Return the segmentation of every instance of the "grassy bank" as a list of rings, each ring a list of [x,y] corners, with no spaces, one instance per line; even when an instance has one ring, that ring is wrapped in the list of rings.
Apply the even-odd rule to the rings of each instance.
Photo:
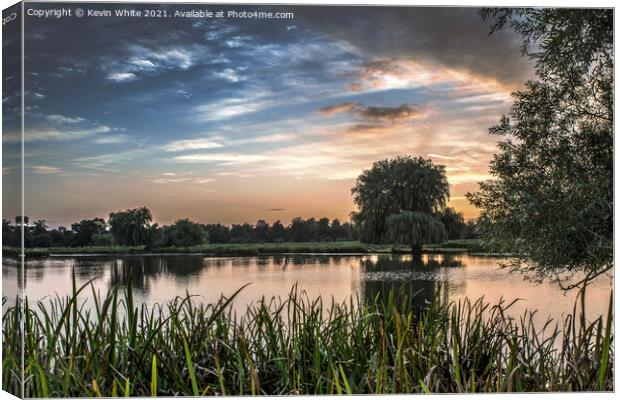
[[[59,248],[26,248],[26,256],[32,258],[47,257],[51,255],[90,254],[120,254],[172,253],[176,254],[197,253],[219,256],[254,256],[264,254],[297,253],[410,253],[410,246],[376,245],[365,244],[355,241],[350,242],[295,242],[273,243],[223,244],[209,244],[187,247],[172,247],[147,249],[143,246],[130,247],[118,246],[63,247]],[[426,245],[423,250],[429,252],[449,253],[456,252],[483,252],[484,249],[480,240],[460,240],[450,241],[440,244]],[[19,253],[19,249],[4,246],[3,251],[4,256],[16,257]]]
[[[610,314],[580,328],[576,321],[579,311],[562,321],[535,328],[531,312],[516,321],[505,316],[510,304],[488,305],[481,301],[445,305],[435,301],[419,315],[414,301],[403,293],[391,293],[386,300],[376,300],[370,304],[354,299],[342,304],[327,304],[318,299],[309,299],[294,288],[286,299],[268,299],[249,307],[243,315],[233,315],[226,298],[210,305],[197,304],[190,298],[183,298],[150,309],[145,306],[136,307],[129,287],[125,293],[113,291],[104,299],[97,298],[95,309],[88,312],[77,304],[74,296],[26,306],[26,389],[25,396],[33,397],[274,394],[300,394],[542,391],[613,390],[613,345],[611,307]],[[10,391],[19,390],[19,340],[16,308],[10,308],[3,320],[3,388]]]

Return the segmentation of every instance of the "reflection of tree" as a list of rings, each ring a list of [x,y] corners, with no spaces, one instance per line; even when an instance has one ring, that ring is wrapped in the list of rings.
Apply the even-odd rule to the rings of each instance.
[[[176,280],[186,281],[189,276],[196,274],[206,267],[202,256],[188,256],[147,257],[128,257],[114,260],[109,262],[110,268],[110,287],[120,286],[125,287],[131,278],[132,285],[134,290],[141,291],[145,293],[149,293],[149,281],[159,276],[165,276],[173,278]]]
[[[443,268],[459,268],[464,265],[459,258],[449,255],[399,256],[386,256],[366,257],[360,260],[362,272],[373,274],[362,279],[362,291],[364,299],[368,302],[372,302],[376,299],[387,302],[391,291],[395,297],[397,304],[405,295],[415,315],[419,315],[427,302],[431,302],[436,294],[440,301],[446,303],[448,299],[448,288],[447,283],[437,279],[436,271]]]

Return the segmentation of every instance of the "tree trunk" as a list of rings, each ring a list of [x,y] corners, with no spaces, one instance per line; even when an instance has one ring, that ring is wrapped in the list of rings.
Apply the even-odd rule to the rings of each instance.
[[[421,258],[422,252],[422,245],[420,244],[412,244],[411,249],[411,253],[414,258]]]

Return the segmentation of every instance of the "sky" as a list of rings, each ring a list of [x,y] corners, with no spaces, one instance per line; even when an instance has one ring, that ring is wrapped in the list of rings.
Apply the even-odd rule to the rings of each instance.
[[[295,13],[292,19],[240,19],[84,17],[25,18],[25,214],[34,219],[46,219],[51,226],[67,225],[85,218],[106,217],[110,212],[144,205],[151,209],[157,223],[166,224],[185,217],[205,223],[218,222],[226,224],[328,216],[346,221],[355,208],[350,195],[357,176],[375,161],[400,155],[422,156],[446,167],[451,194],[450,204],[470,219],[478,214],[463,196],[478,187],[478,182],[489,178],[487,170],[498,139],[487,132],[511,106],[510,94],[532,76],[532,64],[520,54],[518,37],[508,30],[489,36],[489,22],[482,21],[475,8],[415,8],[296,6],[210,6],[208,10],[255,10]],[[19,140],[18,130],[8,122],[3,127],[3,180],[13,182],[19,169],[12,166]],[[190,10],[198,7],[177,5],[124,6],[132,9]],[[8,111],[18,98],[11,93],[3,93],[3,105]],[[120,6],[100,3],[84,9],[112,10]],[[38,3],[37,10],[54,7]]]

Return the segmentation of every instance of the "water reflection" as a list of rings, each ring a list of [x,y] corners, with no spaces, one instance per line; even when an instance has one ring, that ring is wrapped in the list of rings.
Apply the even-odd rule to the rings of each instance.
[[[448,303],[448,283],[434,279],[437,275],[439,269],[446,268],[463,268],[463,260],[451,255],[425,255],[421,257],[401,256],[371,257],[360,260],[361,270],[365,273],[362,282],[362,290],[365,300],[371,303],[377,300],[387,302],[389,293],[397,293],[405,295],[415,314],[419,314],[425,305],[431,302],[436,295],[441,302]],[[456,285],[465,285],[464,281]]]
[[[376,299],[385,300],[390,290],[402,289],[404,293],[415,294],[413,306],[418,310],[436,295],[443,302],[455,301],[465,297],[476,299],[484,295],[486,300],[493,303],[503,298],[509,301],[517,297],[525,299],[515,305],[512,312],[518,317],[526,308],[538,310],[542,320],[548,316],[559,318],[572,311],[574,295],[566,295],[554,284],[537,285],[523,280],[521,276],[498,268],[501,259],[463,255],[426,255],[415,259],[408,255],[283,255],[260,257],[208,257],[192,255],[103,257],[71,257],[36,260],[27,263],[26,278],[26,294],[31,302],[57,294],[66,295],[71,293],[73,272],[79,286],[93,279],[94,289],[103,296],[113,287],[125,287],[131,278],[136,300],[150,305],[165,302],[188,293],[198,296],[197,301],[212,302],[218,300],[222,294],[228,296],[245,284],[250,283],[238,296],[234,304],[235,310],[242,313],[247,305],[257,301],[263,297],[286,296],[295,283],[312,298],[321,297],[327,301],[345,302],[352,295],[367,301]],[[592,286],[588,295],[587,313],[593,317],[606,312],[608,297],[613,284],[612,276],[602,277]],[[17,292],[18,267],[7,259],[3,264],[3,294],[14,299]],[[83,300],[89,301],[86,293]]]

